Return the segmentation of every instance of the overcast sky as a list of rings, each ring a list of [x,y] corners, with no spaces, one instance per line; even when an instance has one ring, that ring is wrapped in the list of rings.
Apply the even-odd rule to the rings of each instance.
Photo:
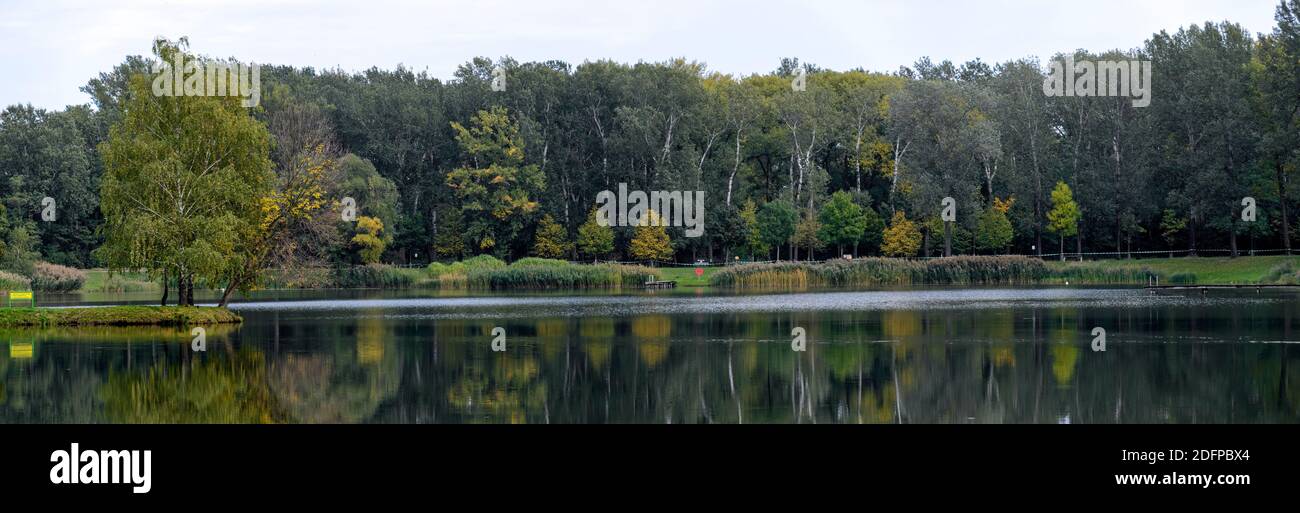
[[[1276,0],[864,0],[853,1],[781,0],[710,1],[706,0],[425,0],[312,1],[308,0],[0,0],[0,106],[23,102],[54,109],[90,101],[78,88],[130,55],[148,53],[153,36],[189,37],[193,52],[216,57],[236,57],[242,61],[352,70],[402,65],[448,79],[458,65],[475,56],[511,56],[520,61],[560,59],[574,64],[604,58],[625,62],[659,61],[678,56],[707,63],[710,70],[742,74],[775,70],[781,57],[796,57],[826,68],[892,71],[925,55],[960,63],[976,57],[991,63],[1030,55],[1042,57],[1079,48],[1097,51],[1138,47],[1154,32],[1206,21],[1234,20],[1254,33],[1271,31]]]

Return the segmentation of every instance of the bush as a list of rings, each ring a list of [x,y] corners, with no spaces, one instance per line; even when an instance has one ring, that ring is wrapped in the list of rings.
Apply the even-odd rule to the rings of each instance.
[[[0,271],[0,290],[7,291],[24,291],[31,290],[31,280],[26,277],[17,274],[4,271]]]
[[[341,288],[401,288],[410,286],[415,280],[413,273],[407,272],[389,265],[376,263],[367,265],[338,268],[334,272],[334,286]]]
[[[30,281],[32,290],[48,292],[65,292],[78,290],[85,284],[86,274],[78,269],[39,261],[34,263],[32,276]]]

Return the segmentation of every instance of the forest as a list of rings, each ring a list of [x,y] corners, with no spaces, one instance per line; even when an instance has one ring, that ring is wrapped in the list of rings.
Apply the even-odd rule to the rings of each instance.
[[[147,268],[168,257],[144,249],[142,235],[185,223],[128,220],[148,156],[169,139],[142,142],[140,135],[169,122],[204,132],[200,140],[237,149],[237,171],[209,185],[223,208],[237,208],[231,219],[207,218],[168,265],[197,269],[201,281],[239,282],[249,270],[372,263],[425,264],[487,254],[508,261],[533,256],[574,260],[656,261],[822,259],[844,255],[931,256],[950,254],[1021,254],[1056,258],[1068,253],[1232,255],[1260,251],[1290,252],[1295,194],[1289,184],[1300,158],[1300,0],[1283,0],[1275,11],[1276,26],[1255,34],[1232,22],[1206,22],[1152,34],[1140,49],[1086,50],[993,63],[922,59],[893,71],[827,70],[806,59],[782,58],[770,73],[736,76],[710,71],[705,62],[683,57],[657,62],[518,62],[512,58],[472,58],[445,81],[404,66],[353,71],[262,64],[260,104],[252,108],[191,98],[142,98],[156,61],[190,49],[188,40],[156,41],[154,56],[131,56],[81,87],[92,101],[55,111],[13,104],[0,113],[0,269],[29,275],[33,265],[45,262],[73,267]],[[638,190],[704,191],[704,232],[687,238],[682,227],[603,227],[593,221],[597,195],[623,184]],[[1150,61],[1150,105],[1140,108],[1127,96],[1052,96],[1043,92],[1050,61]],[[955,199],[955,220],[948,226],[940,220],[944,197]],[[58,204],[54,221],[42,220],[42,198]],[[1256,206],[1254,221],[1242,221],[1245,197]],[[156,105],[182,105],[172,114],[150,111]],[[339,213],[351,207],[358,217],[345,223]],[[211,256],[245,255],[237,262]]]

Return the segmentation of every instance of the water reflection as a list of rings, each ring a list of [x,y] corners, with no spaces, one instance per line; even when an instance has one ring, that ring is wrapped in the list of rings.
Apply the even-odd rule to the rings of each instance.
[[[116,328],[0,330],[0,422],[231,423],[627,423],[1081,423],[1296,422],[1300,417],[1300,361],[1290,343],[1298,300],[1289,294],[1220,294],[1212,297],[1150,296],[1138,291],[990,291],[958,308],[931,291],[704,297],[693,311],[673,296],[491,298],[323,303],[261,303],[239,307],[247,322],[238,328],[209,328],[207,353],[194,353],[185,330]],[[1088,348],[1093,326],[1105,326],[1110,337],[1106,353]],[[807,330],[808,351],[792,352],[789,333],[797,325]],[[492,329],[499,325],[508,331],[506,352],[491,351]]]

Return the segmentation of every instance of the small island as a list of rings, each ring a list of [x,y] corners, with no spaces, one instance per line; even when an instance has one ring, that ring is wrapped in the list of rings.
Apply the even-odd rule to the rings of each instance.
[[[0,308],[0,327],[51,326],[179,326],[241,323],[243,318],[224,307],[139,306],[138,305],[75,308]]]

